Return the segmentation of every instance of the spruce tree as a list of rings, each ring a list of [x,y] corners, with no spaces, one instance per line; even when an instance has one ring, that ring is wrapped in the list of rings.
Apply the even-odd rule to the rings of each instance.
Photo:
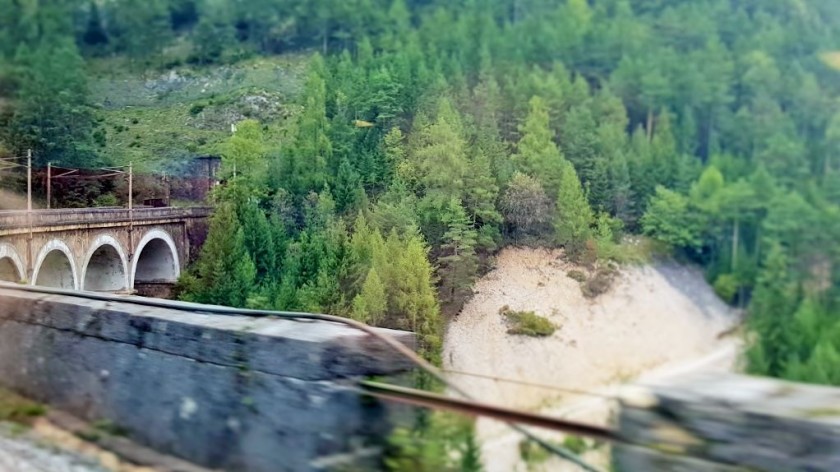
[[[442,217],[443,222],[446,226],[438,259],[440,266],[439,271],[441,299],[443,303],[458,306],[471,294],[471,287],[475,279],[478,266],[478,259],[475,253],[477,235],[463,207],[459,201],[451,200]]]
[[[368,273],[360,292],[353,300],[352,307],[352,318],[373,325],[379,325],[385,317],[387,306],[387,297],[385,291],[385,287],[375,268],[371,268]]]
[[[548,111],[542,98],[534,96],[529,102],[530,110],[524,124],[520,126],[521,138],[517,146],[517,152],[513,157],[513,162],[518,170],[539,180],[548,195],[556,195],[559,190],[563,172],[563,158],[553,141],[553,137],[549,125]]]
[[[554,221],[555,241],[565,248],[570,257],[577,258],[582,254],[591,235],[591,228],[593,221],[593,216],[584,192],[573,166],[566,161],[563,166],[556,204]]]
[[[186,283],[186,291],[182,295],[183,299],[200,303],[222,305],[236,307],[244,307],[249,296],[255,288],[256,268],[247,251],[244,233],[231,204],[226,203],[218,207],[211,221],[208,237],[203,246],[193,275],[189,277]]]

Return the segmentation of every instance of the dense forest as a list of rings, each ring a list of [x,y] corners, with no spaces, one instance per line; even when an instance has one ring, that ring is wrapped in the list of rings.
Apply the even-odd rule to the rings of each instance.
[[[0,155],[34,149],[37,161],[80,167],[117,163],[100,149],[104,131],[88,90],[92,64],[118,56],[127,70],[206,69],[258,57],[305,53],[308,67],[294,114],[281,123],[246,120],[219,147],[226,183],[213,195],[217,209],[202,256],[180,285],[183,299],[226,305],[329,312],[380,325],[420,332],[425,355],[438,357],[443,314],[456,312],[498,248],[510,244],[558,246],[579,263],[600,267],[633,260],[654,247],[703,265],[719,296],[748,310],[749,372],[840,386],[840,15],[836,0],[250,0],[0,0]]]

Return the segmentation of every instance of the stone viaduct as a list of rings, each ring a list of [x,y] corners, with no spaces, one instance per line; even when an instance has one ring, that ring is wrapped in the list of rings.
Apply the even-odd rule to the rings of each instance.
[[[90,291],[133,293],[144,295],[166,297],[185,266],[193,258],[206,237],[209,208],[195,208],[73,209],[0,212],[0,280],[49,287]]]

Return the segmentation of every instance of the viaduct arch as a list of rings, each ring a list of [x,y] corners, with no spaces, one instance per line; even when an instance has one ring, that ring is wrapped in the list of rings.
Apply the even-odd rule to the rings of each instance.
[[[0,280],[8,282],[19,282],[25,280],[25,271],[23,262],[16,250],[12,245],[4,243],[0,243]]]
[[[0,212],[0,280],[63,289],[120,293],[138,293],[142,295],[167,297],[185,266],[195,256],[207,233],[207,220],[210,214],[210,208],[150,208],[133,210],[115,209],[50,210],[27,212]]]

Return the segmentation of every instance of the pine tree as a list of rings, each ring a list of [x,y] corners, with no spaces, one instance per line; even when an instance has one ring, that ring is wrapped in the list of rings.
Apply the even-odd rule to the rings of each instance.
[[[20,65],[21,72],[17,78],[20,85],[16,98],[19,105],[14,110],[9,129],[11,144],[19,150],[34,149],[34,165],[42,167],[49,162],[71,166],[89,166],[96,163],[97,158],[92,146],[91,136],[94,126],[94,116],[90,101],[84,62],[72,40],[67,38],[38,42],[31,51],[26,45],[18,50],[16,62]]]
[[[790,264],[785,249],[776,241],[771,241],[761,272],[758,277],[756,289],[750,305],[750,326],[760,334],[758,341],[747,353],[748,363],[748,372],[774,376],[780,376],[784,371],[785,365],[792,352],[789,329],[791,322],[791,316],[797,304],[796,288],[791,278]]]
[[[411,159],[419,173],[418,180],[424,194],[432,206],[439,207],[453,198],[461,198],[464,188],[464,180],[469,166],[465,139],[463,135],[459,116],[449,99],[443,98],[438,101],[436,119],[427,125],[420,124],[420,128],[415,130],[415,140],[412,146]]]
[[[332,155],[332,145],[329,139],[329,122],[326,116],[326,101],[325,68],[323,59],[316,55],[312,60],[303,95],[303,111],[297,121],[297,129],[291,146],[284,150],[282,173],[286,178],[286,186],[292,193],[300,198],[310,191],[320,191],[327,182],[327,167]]]
[[[499,196],[499,189],[491,173],[489,160],[481,149],[477,149],[469,165],[469,170],[465,178],[465,187],[464,206],[478,231],[478,247],[487,250],[494,250],[500,235],[499,227],[502,222],[502,217],[496,207],[496,202]]]
[[[346,158],[340,164],[336,178],[334,191],[337,208],[340,213],[351,213],[359,209],[365,199],[365,194],[364,189],[361,184],[361,180],[359,175]]]
[[[238,213],[244,236],[244,244],[251,259],[255,263],[256,273],[256,281],[260,283],[269,282],[277,278],[276,269],[276,263],[277,259],[274,236],[268,220],[265,214],[253,200],[240,206]]]
[[[478,259],[475,253],[475,249],[477,242],[477,235],[460,201],[451,200],[442,219],[447,228],[442,238],[440,254],[437,259],[440,265],[439,271],[441,299],[443,303],[458,306],[471,294],[471,287],[476,276],[478,265]]]
[[[555,239],[557,243],[565,247],[567,253],[573,258],[579,257],[583,252],[591,235],[591,227],[593,220],[593,216],[580,182],[572,165],[566,161],[563,167],[557,199],[554,220]]]
[[[559,189],[563,171],[563,158],[553,141],[552,133],[549,127],[549,117],[544,101],[540,98],[535,96],[529,102],[530,110],[525,122],[520,128],[521,138],[517,146],[517,153],[513,157],[514,164],[518,170],[539,180],[548,195],[556,195]]]
[[[353,299],[352,318],[373,325],[379,325],[385,317],[387,306],[387,297],[385,291],[385,287],[378,274],[375,268],[371,268],[366,277],[360,293]]]
[[[256,268],[247,251],[244,233],[231,204],[224,204],[217,208],[211,222],[208,237],[203,246],[193,275],[188,276],[182,298],[188,301],[237,307],[244,307],[249,296],[255,287]]]

